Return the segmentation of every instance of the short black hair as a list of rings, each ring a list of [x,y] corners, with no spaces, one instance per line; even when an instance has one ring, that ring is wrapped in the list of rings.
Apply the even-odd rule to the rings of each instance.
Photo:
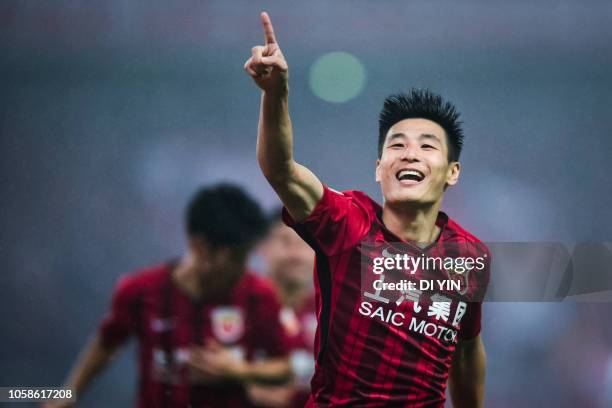
[[[267,218],[259,204],[241,188],[236,185],[224,183],[202,188],[197,191],[189,203],[186,210],[186,229],[190,237],[200,237],[205,239],[212,245],[216,247],[250,247],[267,232],[268,223]]]
[[[379,116],[379,126],[378,157],[381,157],[387,133],[393,125],[405,119],[418,118],[431,120],[441,126],[445,131],[449,147],[448,157],[449,161],[458,161],[462,148],[464,135],[462,127],[462,123],[459,119],[460,114],[452,103],[443,100],[441,96],[426,89],[413,89],[408,93],[401,93],[392,95],[386,98]]]

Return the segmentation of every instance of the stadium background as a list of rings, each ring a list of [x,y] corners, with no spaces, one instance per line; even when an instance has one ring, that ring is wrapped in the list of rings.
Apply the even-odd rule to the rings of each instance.
[[[4,1],[0,6],[1,151],[0,252],[2,259],[0,310],[0,385],[55,385],[61,382],[78,352],[106,310],[115,280],[121,274],[180,253],[183,247],[182,210],[189,195],[201,184],[228,179],[244,185],[269,209],[278,202],[258,170],[254,152],[259,93],[241,68],[253,45],[263,42],[257,13],[268,10],[289,65],[296,157],[335,189],[361,189],[381,199],[374,177],[378,112],[385,95],[414,86],[429,87],[453,100],[462,112],[466,134],[461,183],[447,194],[444,209],[485,241],[610,241],[612,197],[609,161],[612,156],[612,78],[612,4],[606,1],[365,1],[311,2],[189,1],[180,2],[111,0],[94,4],[84,1]],[[487,407],[608,406],[612,403],[612,323],[609,303],[493,303],[486,305],[483,334],[488,354]],[[88,407],[127,406],[134,394],[135,370],[132,353],[125,353],[92,385],[83,402]]]

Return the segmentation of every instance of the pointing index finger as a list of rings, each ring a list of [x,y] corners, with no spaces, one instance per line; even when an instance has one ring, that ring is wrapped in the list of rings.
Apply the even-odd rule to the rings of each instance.
[[[262,12],[261,15],[261,20],[264,32],[266,45],[271,44],[276,44],[277,42],[275,37],[273,28],[270,17],[269,16],[266,12]]]

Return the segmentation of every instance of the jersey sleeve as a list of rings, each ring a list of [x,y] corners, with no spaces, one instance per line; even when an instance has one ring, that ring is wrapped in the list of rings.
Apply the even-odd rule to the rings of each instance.
[[[281,323],[280,317],[281,313],[281,305],[276,293],[272,287],[264,283],[261,287],[254,313],[255,330],[257,347],[265,351],[267,356],[274,357],[286,356],[289,352],[289,342],[285,331]]]
[[[292,228],[314,249],[322,251],[325,255],[332,256],[349,249],[361,241],[370,229],[371,221],[368,211],[360,200],[351,194],[338,192],[324,185],[324,194],[309,217],[299,223],[293,220],[287,210],[283,207],[283,221]]]
[[[126,341],[129,336],[135,332],[134,310],[137,300],[137,289],[132,277],[123,277],[118,282],[112,297],[111,308],[99,326],[99,335],[104,346],[109,348],[113,348],[120,345]]]

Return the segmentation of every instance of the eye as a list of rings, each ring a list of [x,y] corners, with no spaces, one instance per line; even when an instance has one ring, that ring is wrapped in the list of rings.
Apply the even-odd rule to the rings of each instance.
[[[435,147],[429,144],[423,144],[421,147],[424,149],[436,149]]]
[[[403,148],[403,144],[399,143],[395,143],[395,144],[390,145],[387,147],[392,148]]]

